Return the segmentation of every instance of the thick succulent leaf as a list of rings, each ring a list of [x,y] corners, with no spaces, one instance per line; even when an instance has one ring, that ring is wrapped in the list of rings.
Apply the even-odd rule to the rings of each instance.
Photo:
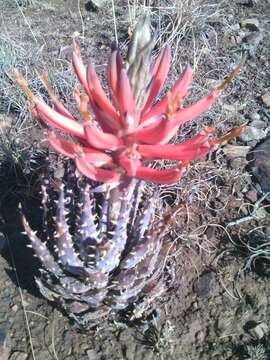
[[[67,305],[68,309],[68,311],[73,314],[80,314],[92,308],[91,304],[89,304],[85,302],[74,301]]]
[[[140,239],[143,239],[144,235],[145,235],[147,230],[150,230],[150,225],[152,222],[157,203],[158,201],[157,196],[153,195],[152,200],[147,203],[146,206],[142,207],[141,214],[137,214],[137,218],[135,220],[135,225],[132,234],[133,243],[135,244],[139,242]]]
[[[92,289],[92,286],[89,284],[85,284],[82,282],[78,280],[77,280],[73,277],[64,276],[64,277],[59,278],[60,283],[63,288],[61,291],[66,291],[67,293],[74,294],[82,294],[87,292]],[[52,288],[57,289],[58,287],[58,291],[60,291],[60,287],[55,286]]]
[[[127,228],[129,221],[129,217],[132,205],[132,197],[134,189],[136,185],[136,181],[133,181],[129,186],[121,195],[124,197],[121,200],[120,210],[118,216],[116,225],[112,239],[112,242],[118,245],[119,249],[121,252],[124,250],[125,244],[127,240]]]
[[[149,202],[147,206],[142,210],[142,214],[136,219],[131,238],[128,244],[128,252],[121,262],[120,267],[123,269],[130,269],[137,265],[155,246],[157,240],[156,234],[154,230],[149,228],[151,220],[152,220],[154,213],[157,199],[154,198],[153,201]]]
[[[137,278],[136,269],[132,268],[130,269],[125,270],[127,271],[122,271],[114,277],[112,283],[111,288],[116,289],[124,289],[130,287],[135,282]]]
[[[81,266],[76,266],[64,265],[64,270],[69,273],[75,276],[76,277],[81,279],[82,284],[86,284],[91,286],[91,289],[98,289],[106,287],[106,286],[108,282],[108,274],[96,271],[96,270],[89,268],[88,268]]]
[[[120,248],[119,244],[116,244],[109,240],[104,245],[102,244],[99,245],[97,251],[96,264],[95,269],[98,271],[105,273],[110,272],[115,269],[118,265],[120,260],[120,254],[121,256]]]
[[[68,199],[64,197],[64,185],[62,184],[59,191],[59,198],[57,203],[56,220],[56,225],[55,242],[56,240],[55,249],[57,252],[59,261],[62,265],[79,266],[79,267],[83,265],[77,254],[76,254],[74,249],[73,244],[72,238],[69,232],[69,228],[67,224],[65,207],[65,203]]]
[[[79,210],[78,219],[79,217],[78,226],[79,239],[83,252],[87,253],[87,247],[95,245],[101,242],[102,240],[96,224],[97,219],[97,215],[93,213],[94,206],[93,205],[93,201],[91,198],[90,188],[89,184],[81,188],[81,195],[79,207]]]
[[[58,276],[59,276],[63,273],[62,272],[59,266],[52,255],[51,254],[46,246],[40,239],[36,234],[30,227],[24,216],[23,215],[22,220],[25,231],[31,242],[31,246],[44,267],[44,268]]]
[[[143,202],[143,198],[145,186],[144,182],[137,180],[136,181],[132,197],[132,204],[130,214],[130,229],[133,229],[134,225],[138,215],[139,215],[139,210],[140,206]]]
[[[105,193],[103,197],[101,208],[100,218],[99,225],[100,233],[104,236],[106,236],[106,234],[109,230],[109,205],[110,189],[108,189]]]
[[[100,244],[98,247],[99,251],[99,255],[96,264],[96,269],[103,272],[110,272],[119,265],[121,254],[125,247],[127,240],[128,234],[127,227],[129,220],[129,216],[131,209],[132,203],[131,199],[132,199],[133,190],[135,186],[136,182],[133,182],[129,188],[122,194],[123,197],[120,201],[120,210],[116,219],[115,229],[113,230],[112,239],[108,241],[104,244]]]
[[[91,307],[96,309],[100,305],[101,305],[107,294],[108,290],[106,289],[103,289],[99,290],[89,291],[86,295],[82,295],[80,298],[80,300],[85,302],[91,305]]]
[[[132,287],[128,288],[125,290],[119,291],[119,294],[113,294],[112,297],[113,301],[111,305],[113,309],[114,309],[118,310],[127,307],[128,303],[136,297],[137,297],[140,292],[144,288],[146,281],[145,279],[140,279],[135,281]]]

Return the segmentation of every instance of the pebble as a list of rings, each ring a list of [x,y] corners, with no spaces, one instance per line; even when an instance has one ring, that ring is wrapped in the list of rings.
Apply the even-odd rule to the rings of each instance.
[[[257,127],[250,126],[246,126],[243,132],[239,137],[243,142],[247,142],[255,140],[258,141],[264,138],[265,137],[265,133],[264,130],[260,129],[255,128]]]
[[[262,119],[261,118],[259,113],[258,112],[254,112],[249,115],[250,120],[255,121]]]
[[[194,283],[194,292],[196,292],[199,297],[207,297],[211,291],[214,287],[215,283],[215,276],[214,272],[209,272],[206,272],[199,277]]]
[[[12,306],[11,309],[13,312],[17,312],[18,310],[18,305],[16,304]]]
[[[107,1],[108,0],[90,0],[89,3],[88,8],[89,6],[89,5],[93,7],[95,9],[97,9],[103,6]]]
[[[247,199],[253,203],[254,203],[258,200],[258,196],[257,191],[253,190],[248,191],[245,195],[246,199]]]
[[[260,185],[263,193],[267,193],[270,192],[270,156],[269,158],[270,150],[270,138],[269,138],[264,141],[255,147],[253,153],[252,152],[251,165],[251,170],[253,174],[257,181]]]
[[[26,360],[28,356],[28,354],[23,352],[22,352],[17,351],[13,352],[9,358],[9,360]]]
[[[242,40],[244,43],[256,46],[262,41],[265,35],[264,32],[260,31],[255,31],[257,32],[253,32],[245,36]]]
[[[264,104],[268,107],[270,107],[270,93],[268,92],[266,93],[261,97]]]
[[[240,24],[238,23],[231,25],[231,30],[236,31],[240,30]]]
[[[87,357],[88,355],[88,360],[97,360],[97,354],[95,350],[93,349],[89,349],[86,351]]]
[[[250,149],[250,147],[248,146],[235,145],[227,144],[223,149],[224,154],[229,158],[235,158],[242,157],[246,157],[246,156]]]
[[[259,219],[263,219],[268,218],[269,214],[267,212],[264,208],[259,208],[256,212],[256,218]]]
[[[265,121],[261,120],[253,120],[250,124],[251,127],[255,127],[255,128],[264,130],[265,129],[267,125],[266,125]]]
[[[9,354],[10,352],[8,348],[0,346],[0,359],[3,360],[8,360],[9,358]]]
[[[245,158],[241,157],[243,158],[235,158],[229,161],[231,162],[229,163],[231,168],[234,169],[238,170],[241,169],[245,168],[248,163],[248,162]]]
[[[248,18],[246,19],[245,19],[240,22],[242,28],[243,27],[244,27],[252,31],[256,31],[259,30],[259,20],[256,18]]]
[[[267,324],[262,322],[263,323],[260,323],[250,330],[250,333],[255,335],[256,338],[260,340],[261,339],[266,335],[268,331],[268,327]]]

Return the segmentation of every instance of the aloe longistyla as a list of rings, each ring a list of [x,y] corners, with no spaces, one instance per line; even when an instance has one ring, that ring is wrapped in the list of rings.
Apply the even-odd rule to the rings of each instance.
[[[180,126],[204,113],[215,101],[229,82],[239,70],[239,65],[221,85],[213,89],[205,97],[194,103],[183,108],[183,102],[188,94],[188,90],[192,77],[192,68],[188,65],[170,90],[159,100],[159,95],[168,75],[171,58],[171,49],[166,45],[157,58],[151,62],[151,52],[153,45],[148,24],[144,18],[143,28],[144,35],[141,30],[142,26],[136,27],[129,48],[126,67],[118,49],[113,50],[110,55],[107,68],[107,78],[110,94],[108,98],[98,78],[93,64],[84,65],[80,55],[79,47],[75,44],[72,63],[75,73],[81,85],[81,89],[75,88],[74,95],[80,111],[80,116],[76,119],[57,98],[54,94],[48,83],[46,76],[41,77],[52,101],[52,108],[34,95],[28,87],[24,78],[17,72],[17,82],[32,100],[32,112],[48,127],[47,138],[51,146],[58,152],[75,161],[77,169],[85,176],[92,180],[103,182],[111,182],[118,183],[127,178],[137,178],[161,184],[169,184],[176,183],[181,177],[190,161],[195,160],[204,156],[219,145],[224,139],[213,139],[213,128],[206,128],[190,139],[178,144],[168,144],[177,132]],[[177,161],[176,165],[168,169],[155,169],[151,167],[151,160],[168,159]],[[239,128],[232,131],[223,138],[227,140],[239,134],[243,128]],[[54,130],[60,130],[73,137],[72,141]]]
[[[108,61],[108,82],[110,93],[109,98],[102,87],[92,64],[85,67],[80,56],[79,48],[75,45],[73,56],[73,66],[81,86],[73,92],[80,111],[80,118],[75,118],[53,93],[46,76],[41,77],[53,104],[52,108],[34,95],[28,87],[24,78],[18,73],[17,82],[32,100],[31,112],[46,125],[47,138],[53,149],[70,159],[65,164],[65,172],[60,182],[50,174],[42,184],[42,202],[44,213],[45,240],[34,231],[23,216],[23,224],[32,246],[42,265],[41,274],[35,279],[41,292],[45,297],[58,303],[74,318],[85,325],[92,321],[124,309],[132,309],[137,317],[148,309],[154,298],[165,291],[168,278],[164,270],[168,254],[174,246],[168,235],[168,227],[175,209],[168,213],[160,209],[160,221],[154,215],[158,205],[158,196],[150,202],[144,192],[144,179],[160,184],[176,183],[181,177],[189,162],[204,156],[210,151],[241,132],[241,128],[233,130],[220,139],[213,139],[213,128],[206,128],[193,137],[179,144],[169,144],[170,140],[175,136],[180,126],[200,115],[210,107],[237,71],[238,66],[224,82],[195,104],[183,107],[183,101],[187,95],[192,76],[191,66],[187,66],[172,88],[158,101],[159,95],[168,74],[170,62],[170,49],[167,45],[153,63],[151,53],[153,46],[148,18],[142,18],[132,35],[125,66],[118,49],[113,50]],[[150,161],[159,159],[177,160],[177,165],[168,169],[153,169]],[[106,184],[96,186],[96,181]]]

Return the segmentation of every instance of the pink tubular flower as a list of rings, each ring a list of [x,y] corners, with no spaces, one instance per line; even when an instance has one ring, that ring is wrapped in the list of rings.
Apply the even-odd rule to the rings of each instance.
[[[72,63],[74,70],[83,90],[75,89],[74,95],[80,110],[82,121],[74,117],[54,95],[45,76],[41,78],[52,100],[53,108],[37,98],[30,90],[24,78],[17,72],[17,82],[32,100],[33,104],[33,112],[49,129],[47,133],[48,142],[58,152],[75,161],[78,170],[87,177],[93,180],[101,182],[118,182],[124,177],[133,177],[161,184],[169,184],[176,183],[181,177],[190,161],[198,159],[206,155],[220,144],[240,134],[243,128],[234,129],[220,140],[213,140],[213,128],[206,128],[194,137],[179,144],[168,144],[181,125],[197,117],[207,110],[215,101],[229,82],[239,70],[240,66],[235,69],[223,83],[197,102],[182,108],[182,103],[188,93],[188,88],[192,79],[192,67],[187,66],[175,84],[161,100],[157,99],[164,84],[169,70],[171,55],[171,51],[167,45],[151,66],[150,80],[144,90],[143,99],[139,105],[130,82],[127,70],[125,69],[119,50],[114,50],[110,55],[107,72],[111,100],[106,94],[102,87],[92,64],[85,67],[81,58],[79,48],[75,46]],[[149,167],[149,161],[158,159],[167,159],[179,161],[173,168],[160,170]],[[55,129],[61,130],[74,138],[74,141],[58,134]],[[90,109],[93,115],[94,121],[89,113]]]

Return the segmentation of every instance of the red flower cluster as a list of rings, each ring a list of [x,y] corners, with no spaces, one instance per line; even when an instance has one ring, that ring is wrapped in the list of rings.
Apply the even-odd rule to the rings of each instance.
[[[74,160],[79,171],[87,177],[93,180],[103,182],[119,182],[122,176],[133,177],[161,184],[169,184],[177,182],[181,177],[190,161],[204,156],[223,142],[239,134],[243,128],[234,129],[222,139],[212,140],[213,129],[208,127],[192,138],[179,144],[168,144],[181,125],[197,117],[210,107],[239,69],[239,65],[223,83],[197,102],[182,108],[183,99],[188,95],[188,88],[192,78],[192,68],[188,65],[169,92],[159,101],[155,102],[165,82],[169,69],[171,57],[171,52],[167,45],[151,66],[151,78],[144,95],[143,105],[137,106],[127,73],[118,49],[112,52],[108,63],[107,74],[111,100],[107,96],[102,87],[92,64],[85,67],[80,56],[80,50],[76,45],[73,55],[73,64],[74,70],[84,90],[82,95],[77,88],[74,94],[80,110],[83,123],[75,118],[54,95],[45,77],[43,77],[43,82],[52,100],[53,108],[39,99],[30,91],[24,78],[17,72],[17,82],[33,101],[33,113],[49,127],[47,134],[50,145],[58,152]],[[177,165],[172,168],[160,170],[151,168],[148,162],[156,159],[167,159],[179,161]],[[56,133],[52,128],[57,128],[72,136],[74,140],[69,139]],[[89,107],[94,115],[94,121],[90,116]]]

